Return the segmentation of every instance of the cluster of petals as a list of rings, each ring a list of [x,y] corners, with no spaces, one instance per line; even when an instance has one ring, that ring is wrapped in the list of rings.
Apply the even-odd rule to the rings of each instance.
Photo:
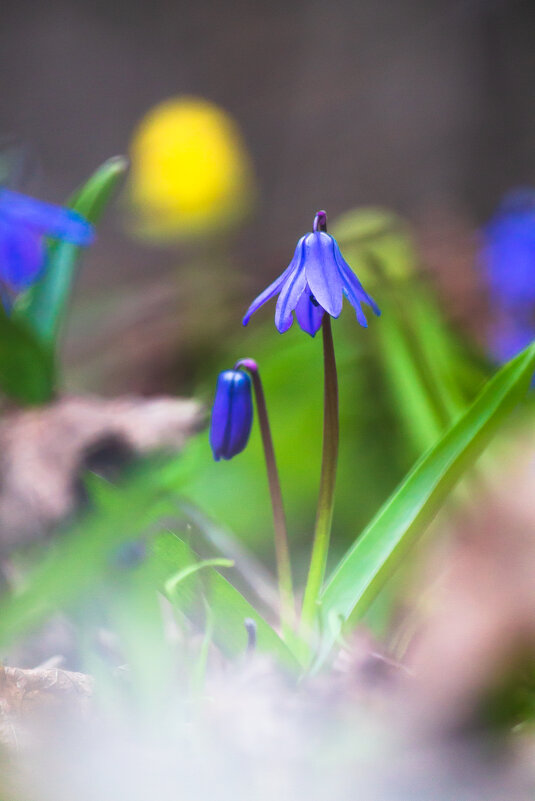
[[[44,266],[46,257],[46,248],[45,237],[61,240],[80,246],[88,246],[93,239],[93,227],[77,213],[69,209],[43,202],[22,194],[0,187],[0,285],[10,292],[16,293],[25,289],[37,279]]]
[[[335,239],[324,231],[315,231],[305,235],[299,240],[292,260],[286,270],[254,300],[243,318],[243,324],[247,325],[252,314],[278,293],[275,316],[275,325],[280,333],[284,333],[292,326],[294,313],[300,328],[313,337],[321,326],[324,312],[335,318],[341,314],[344,295],[355,310],[358,322],[366,328],[367,322],[361,303],[368,304],[378,316],[381,312],[374,300],[365,290],[355,274],[345,260]]]

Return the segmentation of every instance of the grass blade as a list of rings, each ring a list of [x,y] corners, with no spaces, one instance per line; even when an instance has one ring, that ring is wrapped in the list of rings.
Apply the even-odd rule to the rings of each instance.
[[[171,532],[167,532],[155,538],[153,558],[159,565],[161,576],[161,589],[165,594],[167,581],[179,572],[181,577],[180,583],[175,582],[171,592],[166,593],[169,600],[181,610],[186,616],[196,620],[204,613],[203,597],[210,607],[214,641],[227,655],[236,656],[244,654],[247,646],[247,634],[244,623],[247,618],[254,620],[257,628],[256,651],[272,657],[282,665],[297,671],[299,666],[295,657],[273,629],[247,600],[217,571],[205,563],[204,570],[188,573],[188,569],[200,561],[188,544]]]
[[[423,531],[463,473],[479,456],[505,417],[526,393],[535,369],[535,342],[505,365],[484,387],[479,395],[467,410],[451,427],[434,447],[423,456],[339,563],[321,597],[320,617],[322,624],[323,638],[319,662],[323,661],[344,623],[350,618],[362,615],[399,564],[407,550]]]

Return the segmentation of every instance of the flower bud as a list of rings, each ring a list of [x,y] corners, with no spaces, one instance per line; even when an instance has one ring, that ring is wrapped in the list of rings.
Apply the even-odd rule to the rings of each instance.
[[[248,442],[252,424],[253,413],[251,380],[248,374],[241,370],[232,369],[223,371],[218,376],[216,391],[212,412],[210,431],[210,443],[214,458],[217,462],[222,458],[228,460],[242,451]]]

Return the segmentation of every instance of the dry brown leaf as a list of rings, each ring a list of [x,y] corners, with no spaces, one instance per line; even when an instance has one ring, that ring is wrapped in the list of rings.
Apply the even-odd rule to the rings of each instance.
[[[38,719],[57,720],[66,716],[70,719],[76,716],[85,717],[89,710],[90,699],[93,691],[93,679],[85,674],[55,668],[49,669],[44,668],[28,669],[0,666],[0,741],[2,745],[18,748],[24,741],[28,727],[33,727]]]
[[[180,450],[188,437],[203,424],[203,411],[194,399],[123,397],[109,400],[93,396],[78,397],[65,397],[48,406],[33,410],[18,411],[4,416],[0,427],[0,548],[4,553],[13,547],[42,537],[76,507],[80,473],[88,466],[106,474],[110,470],[117,470],[132,457],[160,449]]]

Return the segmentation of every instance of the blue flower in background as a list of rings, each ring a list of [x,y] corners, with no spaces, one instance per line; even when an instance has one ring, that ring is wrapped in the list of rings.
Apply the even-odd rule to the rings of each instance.
[[[9,292],[15,294],[25,289],[37,279],[45,263],[46,254],[45,237],[62,240],[79,246],[88,246],[93,240],[93,227],[74,211],[40,201],[4,188],[0,188],[0,285]]]
[[[358,322],[366,328],[367,322],[361,304],[366,303],[379,316],[380,311],[376,303],[365,291],[360,282],[343,257],[335,239],[326,232],[326,214],[322,211],[316,214],[313,231],[299,240],[292,260],[286,270],[254,300],[243,319],[243,324],[247,325],[251,316],[267,301],[278,293],[274,324],[280,333],[286,332],[292,325],[294,311],[298,323],[303,330],[313,337],[321,326],[324,312],[336,318],[341,314],[344,294],[355,309]]]
[[[228,460],[244,450],[249,438],[253,419],[252,388],[251,380],[248,374],[241,370],[234,369],[221,372],[218,377],[214,403],[212,411],[210,431],[210,442],[214,458],[217,462],[222,458]]]
[[[494,319],[491,324],[488,334],[488,342],[489,352],[493,359],[500,364],[508,361],[531,343],[535,337],[535,325],[531,322],[522,322],[522,320],[518,320],[513,323],[503,314]]]
[[[492,321],[488,337],[489,351],[498,362],[508,361],[535,338],[535,189],[524,188],[512,191],[506,195],[495,214],[483,230],[483,240],[480,259],[489,290]]]

